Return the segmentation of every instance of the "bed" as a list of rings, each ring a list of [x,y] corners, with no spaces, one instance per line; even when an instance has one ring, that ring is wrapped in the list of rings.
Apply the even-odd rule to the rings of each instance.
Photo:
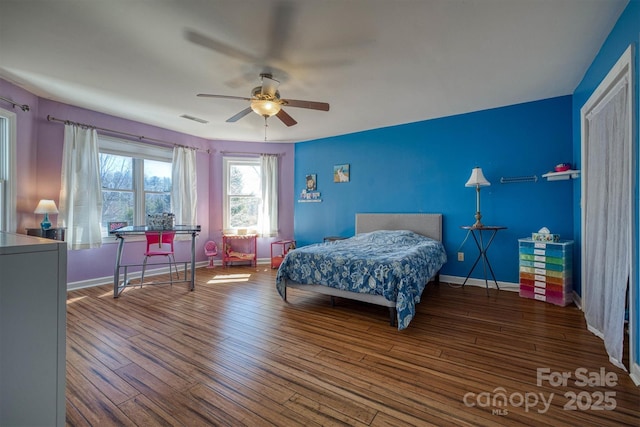
[[[285,257],[276,274],[276,288],[281,297],[286,301],[288,287],[330,295],[333,302],[335,296],[389,307],[390,324],[401,330],[406,328],[415,315],[415,306],[420,300],[423,291],[429,281],[438,281],[439,271],[446,261],[446,253],[442,244],[442,214],[356,214],[356,236],[348,239],[309,245],[290,251]]]

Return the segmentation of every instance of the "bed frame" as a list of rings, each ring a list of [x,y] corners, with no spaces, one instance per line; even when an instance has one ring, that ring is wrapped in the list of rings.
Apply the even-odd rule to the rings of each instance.
[[[371,213],[356,213],[356,234],[364,233],[379,230],[409,230],[442,242],[442,214],[425,214],[421,213],[399,214]],[[319,293],[331,296],[331,305],[335,304],[334,297],[339,297],[389,307],[390,326],[396,326],[396,311],[395,302],[386,300],[383,296],[352,292],[321,285],[300,284],[286,279],[285,284],[285,302],[286,300],[286,288],[292,288]],[[429,280],[439,284],[439,272]]]

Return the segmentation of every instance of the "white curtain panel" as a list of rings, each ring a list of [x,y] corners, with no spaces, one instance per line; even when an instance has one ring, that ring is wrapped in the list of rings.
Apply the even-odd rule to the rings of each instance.
[[[175,216],[175,223],[182,225],[197,225],[197,184],[196,161],[196,149],[175,146],[173,150],[172,167],[172,186],[171,197],[172,209]]]
[[[98,137],[96,130],[67,124],[64,133],[64,142],[61,179],[59,218],[67,229],[65,239],[70,250],[86,249],[100,247],[102,243],[101,231],[102,197],[99,162]]]
[[[259,226],[259,234],[264,237],[270,237],[278,235],[278,155],[261,155],[261,173],[262,171],[261,188],[262,204],[258,222]]]
[[[630,230],[629,170],[631,166],[630,145],[626,122],[628,118],[627,83],[625,79],[597,106],[587,115],[588,133],[585,181],[587,191],[585,196],[585,258],[584,296],[585,316],[589,330],[603,339],[611,362],[620,368],[625,369],[622,362],[625,307],[625,301],[630,270],[629,236]]]

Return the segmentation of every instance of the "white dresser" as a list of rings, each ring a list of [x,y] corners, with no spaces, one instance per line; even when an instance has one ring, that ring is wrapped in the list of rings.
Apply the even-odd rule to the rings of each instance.
[[[37,237],[0,232],[0,426],[65,426],[65,356],[67,256],[66,243]]]

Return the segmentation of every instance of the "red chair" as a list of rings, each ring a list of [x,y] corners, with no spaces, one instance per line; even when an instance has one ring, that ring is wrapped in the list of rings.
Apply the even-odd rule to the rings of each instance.
[[[140,285],[144,284],[144,278],[147,262],[150,257],[159,256],[167,257],[170,271],[170,282],[173,283],[172,274],[172,262],[175,267],[177,278],[179,280],[179,273],[174,255],[174,247],[175,231],[146,231],[145,235],[147,243],[143,265]]]

